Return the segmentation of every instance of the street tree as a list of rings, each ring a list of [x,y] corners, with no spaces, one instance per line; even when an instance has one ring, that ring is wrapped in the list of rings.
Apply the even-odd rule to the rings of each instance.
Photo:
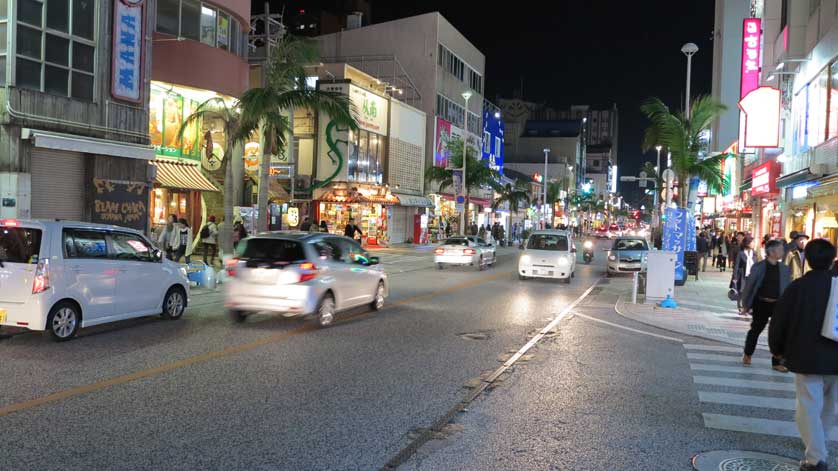
[[[286,35],[277,46],[271,48],[271,59],[267,65],[265,86],[245,91],[240,100],[242,122],[239,132],[239,138],[252,136],[260,131],[264,142],[263,154],[260,170],[259,188],[257,202],[258,211],[257,228],[262,229],[267,228],[269,179],[271,156],[283,154],[289,146],[288,141],[294,134],[289,116],[296,108],[304,108],[320,114],[340,126],[354,130],[358,129],[350,104],[349,97],[340,93],[306,88],[306,67],[321,62],[317,43],[309,39]]]
[[[494,200],[492,204],[492,209],[496,210],[505,203],[508,203],[510,211],[517,215],[522,207],[529,207],[530,201],[529,192],[527,186],[516,181],[514,185],[509,183],[502,186],[497,192],[498,196]]]
[[[212,123],[216,123],[222,126],[225,140],[224,153],[221,164],[224,175],[223,194],[223,223],[220,227],[219,231],[221,250],[223,254],[231,254],[233,249],[232,234],[234,186],[231,161],[235,146],[244,142],[240,133],[241,123],[241,113],[237,104],[229,104],[223,99],[219,97],[214,97],[200,104],[194,112],[185,118],[178,131],[178,139],[182,140],[184,133],[190,129],[200,129],[208,126]],[[205,140],[206,150],[209,156],[213,152],[211,140]]]
[[[500,173],[488,166],[487,162],[478,157],[474,148],[467,146],[466,153],[466,175],[464,215],[464,219],[466,226],[469,220],[468,203],[471,192],[481,188],[490,187],[497,191],[502,189],[498,182],[501,177]],[[454,181],[454,170],[430,165],[425,172],[425,180],[430,184],[436,184],[441,193],[447,188],[453,189]],[[462,168],[464,147],[462,139],[456,138],[449,141],[447,146],[449,166],[454,169]],[[460,229],[465,233],[465,227]]]
[[[672,154],[672,168],[676,175],[679,200],[679,204],[683,209],[689,200],[688,190],[691,178],[697,177],[706,183],[711,191],[723,192],[728,183],[725,178],[722,169],[722,162],[728,158],[727,154],[704,157],[706,151],[702,137],[709,129],[713,121],[726,110],[726,106],[711,96],[698,96],[692,103],[689,117],[680,112],[672,112],[659,98],[650,98],[641,107],[641,111],[649,119],[650,124],[645,131],[642,145],[644,152],[652,149],[657,145],[661,145]]]

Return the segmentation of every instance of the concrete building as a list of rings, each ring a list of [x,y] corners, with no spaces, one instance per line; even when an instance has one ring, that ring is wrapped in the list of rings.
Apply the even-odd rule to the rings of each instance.
[[[742,34],[743,20],[750,16],[751,0],[715,0],[715,24],[714,29],[713,54],[712,96],[727,106],[727,110],[711,124],[710,149],[711,154],[721,152],[728,148],[738,139],[740,115],[738,105],[740,97],[740,83],[742,48]]]
[[[353,29],[370,25],[372,18],[372,8],[370,0],[338,0],[315,2],[302,0],[298,1],[283,2],[284,10],[284,19],[290,32],[295,35],[312,37],[339,32],[348,29]]]
[[[555,121],[528,121],[522,135],[517,140],[514,148],[507,147],[504,165],[505,167],[530,176],[536,173],[544,174],[544,149],[550,149],[548,156],[548,173],[544,176],[548,181],[555,180],[563,183],[565,188],[573,192],[577,186],[577,178],[579,165],[582,160],[584,146],[582,142],[581,121],[571,120],[557,120]]]

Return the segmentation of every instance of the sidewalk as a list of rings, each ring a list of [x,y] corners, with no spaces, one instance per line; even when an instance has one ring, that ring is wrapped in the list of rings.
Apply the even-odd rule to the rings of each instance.
[[[665,309],[653,304],[644,304],[644,296],[638,294],[638,304],[632,304],[630,289],[622,292],[615,308],[620,315],[639,322],[686,335],[694,336],[743,347],[746,334],[750,326],[750,316],[742,316],[738,314],[735,302],[728,300],[727,294],[731,271],[721,273],[714,269],[700,274],[698,282],[692,276],[683,287],[675,287],[674,298],[678,304],[678,309]],[[758,348],[767,349],[767,328],[759,339]]]

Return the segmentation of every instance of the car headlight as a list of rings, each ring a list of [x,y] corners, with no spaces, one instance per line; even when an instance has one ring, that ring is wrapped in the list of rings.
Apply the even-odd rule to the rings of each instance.
[[[583,243],[584,248],[589,249],[593,247],[593,245],[592,241],[588,241],[590,240],[586,241],[585,240],[584,245]]]
[[[611,253],[608,257],[608,260],[611,261],[616,261],[617,259],[616,255],[612,254]]]
[[[519,260],[519,263],[528,264],[530,261],[530,256],[525,254],[521,256]]]
[[[185,267],[181,266],[180,265],[179,270],[180,274],[184,277],[187,277],[187,271]]]

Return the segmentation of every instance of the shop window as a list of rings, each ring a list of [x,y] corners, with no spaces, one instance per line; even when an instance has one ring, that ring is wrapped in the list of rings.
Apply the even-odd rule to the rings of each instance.
[[[181,8],[180,36],[187,39],[198,41],[200,40],[201,26],[201,3],[196,0],[183,0]]]
[[[229,49],[229,26],[230,20],[229,16],[221,12],[218,13],[217,30],[217,47],[224,49]]]
[[[240,55],[240,28],[237,21],[233,20],[230,26],[230,52],[237,55]]]
[[[48,0],[46,4],[47,22],[47,28],[68,33],[69,31],[69,0]]]
[[[828,122],[828,138],[832,138],[838,136],[838,63],[834,63],[830,65],[829,109]]]
[[[214,47],[216,46],[216,18],[217,14],[216,10],[202,5],[201,16],[201,42]]]
[[[487,154],[491,153],[491,136],[488,132],[484,131],[483,136],[483,154]]]
[[[94,14],[95,4],[94,0],[73,0],[72,19],[73,17],[72,34],[90,40],[94,40]]]
[[[156,30],[159,32],[165,33],[177,36],[179,32],[180,0],[158,0],[157,9],[157,25]]]
[[[0,20],[6,20],[7,18],[8,4],[8,0],[0,0]]]
[[[27,23],[31,25],[40,26],[42,21],[42,12],[43,4],[36,0],[20,0],[18,3],[17,20],[23,23]]]

